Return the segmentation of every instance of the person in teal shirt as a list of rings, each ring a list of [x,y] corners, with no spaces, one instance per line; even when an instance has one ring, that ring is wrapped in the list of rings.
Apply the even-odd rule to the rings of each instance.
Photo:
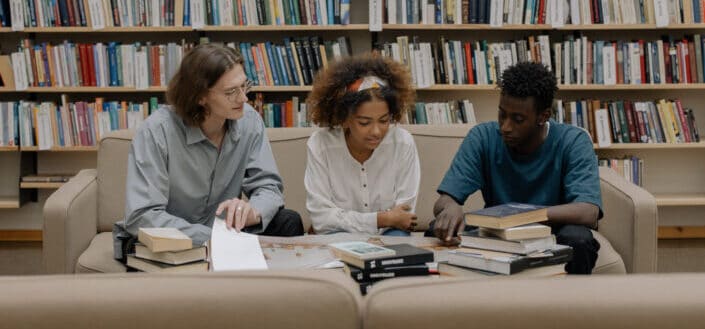
[[[568,273],[590,274],[595,264],[600,246],[594,238],[590,229],[594,229],[602,215],[602,208],[597,159],[590,136],[584,129],[550,120],[551,106],[557,86],[554,75],[540,63],[519,63],[505,70],[499,83],[501,90],[497,122],[486,122],[472,128],[461,145],[438,189],[440,196],[434,206],[435,219],[429,232],[447,243],[453,243],[457,233],[464,230],[462,206],[470,194],[480,189],[487,207],[513,202],[526,203],[549,206],[547,224],[551,226],[559,244],[570,245],[574,249],[573,260],[565,266]]]

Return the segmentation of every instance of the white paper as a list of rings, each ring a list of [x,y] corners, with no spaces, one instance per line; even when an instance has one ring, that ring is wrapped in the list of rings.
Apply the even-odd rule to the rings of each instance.
[[[238,233],[233,229],[227,229],[224,220],[215,217],[213,226],[210,245],[211,263],[212,271],[254,270],[268,269],[257,235],[242,232]]]
[[[609,117],[607,109],[596,109],[595,112],[595,120],[597,124],[596,129],[597,138],[599,147],[609,147],[611,144],[611,139],[609,123]]]

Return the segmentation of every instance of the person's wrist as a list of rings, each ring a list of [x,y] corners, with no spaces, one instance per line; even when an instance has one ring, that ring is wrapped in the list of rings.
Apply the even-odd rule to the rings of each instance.
[[[390,223],[389,210],[384,210],[386,211],[381,211],[377,213],[377,222],[378,228],[382,228],[389,227]]]

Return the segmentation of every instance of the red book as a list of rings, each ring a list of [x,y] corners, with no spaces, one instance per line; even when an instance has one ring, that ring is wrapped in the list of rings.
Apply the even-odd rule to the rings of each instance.
[[[464,45],[464,49],[466,62],[466,66],[468,79],[468,84],[475,84],[475,82],[472,61],[472,52],[471,45],[469,42],[465,42]]]
[[[648,140],[648,135],[646,131],[646,126],[643,118],[641,112],[637,111],[634,107],[633,103],[628,104],[632,109],[633,115],[634,113],[635,122],[637,123],[638,133],[638,142],[642,143],[646,143]]]
[[[690,129],[688,124],[688,120],[687,119],[680,100],[675,100],[676,111],[678,114],[680,119],[681,125],[679,128],[683,137],[683,140],[687,143],[688,143],[692,142]]]
[[[666,79],[666,83],[673,83],[673,75],[671,61],[670,53],[669,52],[670,46],[669,42],[664,41],[663,44],[664,59],[665,65]]]
[[[160,86],[160,69],[159,52],[158,45],[154,45],[149,47],[151,59],[150,62],[152,63],[150,68],[152,73],[152,82],[151,86]]]
[[[293,105],[293,101],[289,100],[287,100],[285,104],[285,117],[286,121],[285,122],[282,126],[287,127],[293,127],[294,125],[294,118],[293,114],[294,112]]]
[[[62,25],[60,17],[60,12],[58,2],[59,1],[55,1],[52,9],[54,13],[54,20],[55,26],[62,26]]]
[[[634,143],[638,143],[639,139],[637,135],[637,131],[638,129],[634,119],[634,112],[631,100],[630,102],[625,100],[624,103],[624,109],[628,127],[629,133],[629,142]]]
[[[544,24],[545,20],[545,10],[544,8],[545,4],[545,0],[539,0],[539,3],[537,15],[538,15],[537,24]]]
[[[66,0],[68,15],[69,26],[77,26],[76,21],[77,17],[75,17],[74,12],[75,8],[74,3],[74,1],[70,0]]]
[[[689,62],[688,60],[690,70],[689,71],[689,78],[688,82],[691,83],[696,83],[701,81],[696,81],[697,79],[697,69],[695,46],[695,41],[693,42],[688,42],[688,52]],[[701,45],[697,45],[698,47]]]
[[[90,86],[97,86],[96,76],[95,65],[95,59],[96,61],[94,47],[92,44],[87,44],[86,47],[86,51],[88,62],[88,77],[90,80]]]
[[[89,72],[88,63],[88,57],[86,51],[86,44],[76,44],[76,50],[78,57],[78,59],[80,66],[81,86],[90,86],[90,79],[88,76]]]

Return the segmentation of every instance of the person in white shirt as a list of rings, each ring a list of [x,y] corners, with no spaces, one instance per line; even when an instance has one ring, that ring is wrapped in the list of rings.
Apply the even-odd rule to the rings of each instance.
[[[313,89],[307,101],[312,121],[324,128],[313,133],[308,142],[308,158],[304,181],[307,193],[307,206],[315,232],[321,234],[340,232],[409,236],[409,231],[415,227],[417,218],[414,212],[420,181],[420,168],[416,146],[410,133],[396,125],[409,107],[413,105],[415,95],[408,70],[399,63],[377,55],[365,55],[340,60],[319,74],[314,82]]]

